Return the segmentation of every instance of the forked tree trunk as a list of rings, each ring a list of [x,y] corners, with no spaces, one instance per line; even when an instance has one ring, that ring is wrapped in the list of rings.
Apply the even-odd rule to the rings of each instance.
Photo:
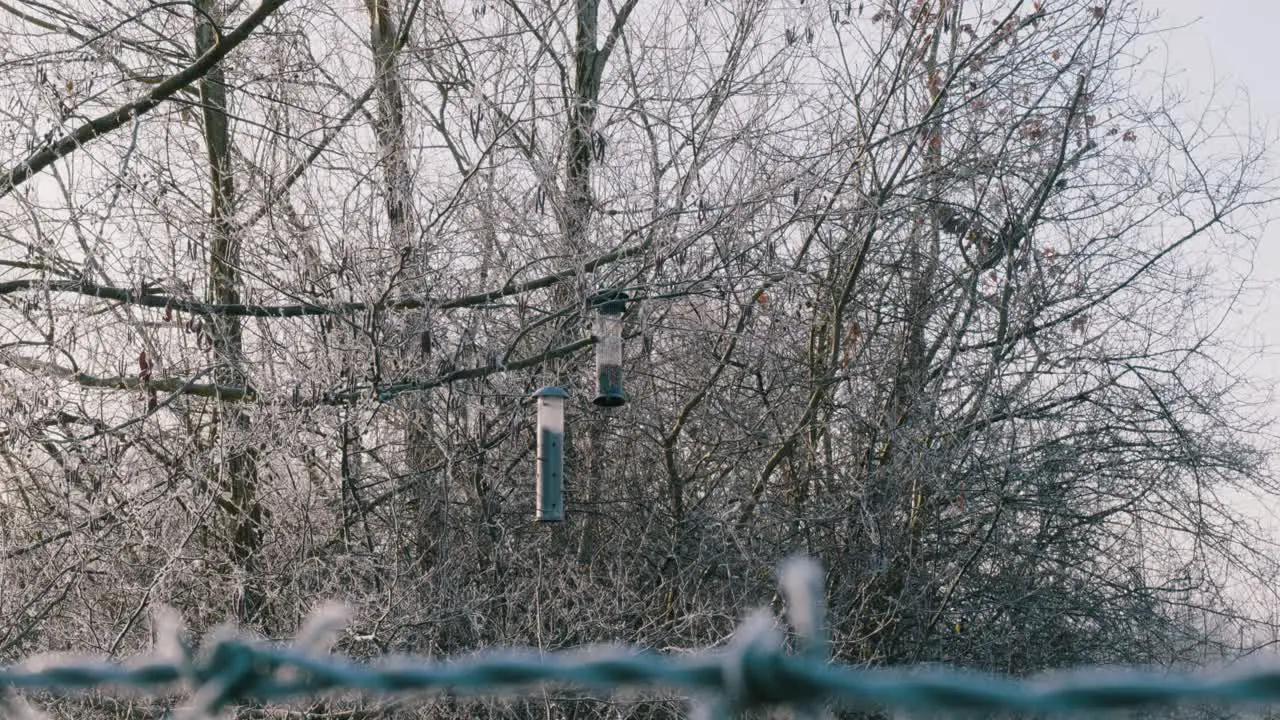
[[[595,129],[599,103],[603,70],[637,0],[629,0],[619,9],[602,47],[598,46],[600,1],[596,0],[577,0],[573,87],[567,101],[566,156],[564,201],[558,213],[563,239],[566,265],[576,264],[582,257],[597,254],[604,249],[593,245],[590,231],[594,203],[591,185],[594,165],[605,157],[608,140]],[[596,501],[598,489],[598,463],[589,457],[586,462],[576,462],[572,432],[567,432],[565,438],[565,456],[585,477],[567,479],[575,485],[576,500]],[[580,560],[589,561],[594,557],[596,532],[592,515],[583,513],[580,517],[581,530],[576,551]],[[562,307],[583,301],[573,295],[574,285],[563,283],[556,286],[556,304]],[[597,456],[606,450],[598,445],[603,437],[598,425],[588,429],[589,451]],[[564,326],[555,346],[571,342],[582,329],[575,326]],[[589,422],[600,423],[602,419],[593,417]]]

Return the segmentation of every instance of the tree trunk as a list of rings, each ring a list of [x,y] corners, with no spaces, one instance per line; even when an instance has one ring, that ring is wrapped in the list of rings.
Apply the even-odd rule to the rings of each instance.
[[[402,30],[397,27],[391,0],[365,0],[370,22],[370,43],[374,64],[377,110],[374,128],[377,140],[382,174],[384,208],[390,232],[390,246],[399,252],[410,272],[425,272],[425,253],[417,239],[417,226],[411,198],[412,185],[407,147],[404,140],[406,132],[403,94],[397,61]],[[414,524],[418,557],[426,565],[431,565],[441,552],[440,541],[445,535],[447,499],[429,476],[432,461],[429,406],[416,392],[407,401],[408,418],[405,428],[405,462],[417,508]],[[415,280],[407,287],[410,292],[422,291],[422,280]],[[406,334],[428,333],[429,327],[406,328]],[[430,343],[424,342],[420,345],[425,351]]]
[[[221,446],[216,486],[224,494],[219,501],[228,522],[231,560],[244,583],[236,610],[241,623],[249,622],[259,610],[261,595],[255,579],[254,559],[261,542],[263,509],[258,497],[257,458],[250,437],[251,417],[241,404],[220,402],[216,409],[214,431],[215,447]],[[238,270],[240,263],[240,238],[234,225],[235,185],[231,162],[231,142],[227,108],[227,90],[222,66],[217,65],[199,82],[211,186],[210,218],[212,230],[209,254],[208,301],[218,304],[240,304]],[[244,363],[240,317],[225,315],[210,316],[212,347],[216,366],[213,375],[218,386],[243,387],[249,385]],[[220,29],[213,26],[224,14],[218,0],[198,0],[195,33],[197,55],[203,54],[215,45]]]

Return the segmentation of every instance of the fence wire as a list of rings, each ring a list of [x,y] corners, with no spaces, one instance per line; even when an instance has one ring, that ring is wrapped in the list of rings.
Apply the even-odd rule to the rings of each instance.
[[[795,559],[783,564],[780,579],[795,640],[792,652],[773,617],[761,610],[747,617],[725,648],[686,656],[662,655],[628,647],[600,646],[560,652],[502,649],[446,661],[404,657],[366,665],[326,652],[345,625],[346,613],[336,605],[317,609],[290,644],[259,642],[223,630],[212,635],[198,654],[186,643],[176,613],[166,610],[156,613],[156,647],[151,655],[125,662],[60,655],[39,656],[0,670],[0,716],[24,718],[43,717],[20,698],[23,691],[64,693],[114,689],[157,693],[185,689],[187,701],[173,715],[184,720],[207,720],[236,705],[296,700],[345,690],[380,695],[415,692],[490,695],[527,691],[545,684],[610,691],[673,690],[690,695],[695,718],[726,718],[748,709],[785,706],[801,716],[816,717],[825,703],[835,702],[873,708],[941,713],[1052,713],[1149,708],[1189,702],[1261,704],[1280,700],[1280,663],[1182,674],[1098,667],[1022,680],[931,666],[904,670],[859,668],[828,663],[821,571],[811,560]]]

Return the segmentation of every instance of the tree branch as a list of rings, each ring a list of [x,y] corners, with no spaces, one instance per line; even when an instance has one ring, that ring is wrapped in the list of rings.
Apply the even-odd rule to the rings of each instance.
[[[299,407],[350,405],[363,399],[374,399],[380,402],[388,402],[403,394],[422,391],[464,380],[479,379],[490,375],[534,367],[550,360],[571,355],[594,344],[594,338],[589,336],[533,356],[503,364],[499,363],[457,370],[424,380],[411,380],[385,385],[367,385],[336,393],[327,393],[313,400],[272,401],[268,404]],[[57,364],[7,353],[0,356],[0,362],[31,371],[64,378],[87,388],[125,390],[156,390],[178,395],[186,395],[238,402],[255,402],[263,399],[254,387],[239,387],[206,383],[195,383],[187,379],[174,377],[145,380],[137,376],[98,376],[76,371]]]
[[[83,124],[72,132],[41,148],[0,176],[0,197],[6,196],[23,183],[56,161],[95,139],[121,127],[137,117],[147,113],[166,100],[198,80],[241,43],[287,0],[264,0],[261,5],[234,30],[226,35],[207,52],[186,68],[162,81],[145,95],[113,111]]]
[[[440,300],[423,297],[406,297],[379,303],[351,302],[328,304],[302,303],[286,305],[222,304],[183,299],[159,293],[156,285],[131,288],[103,285],[87,280],[53,280],[25,279],[0,283],[0,296],[30,290],[77,293],[147,307],[171,309],[203,316],[215,315],[250,317],[299,317],[332,315],[380,310],[402,310],[429,307],[444,310],[478,306],[506,297],[549,287],[584,273],[592,272],[602,266],[642,253],[650,247],[651,240],[645,241],[601,255],[574,268],[518,283],[509,281],[501,287],[479,293]]]

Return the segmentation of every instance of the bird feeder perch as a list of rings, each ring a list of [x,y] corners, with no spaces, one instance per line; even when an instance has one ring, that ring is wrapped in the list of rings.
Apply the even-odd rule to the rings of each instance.
[[[622,382],[622,356],[623,314],[626,309],[627,294],[620,291],[603,291],[592,297],[592,303],[596,311],[594,332],[597,378],[597,394],[593,401],[595,405],[603,407],[616,407],[625,404],[626,400]]]
[[[564,441],[565,429],[564,406],[568,393],[561,388],[548,386],[540,389],[532,395],[536,399],[538,432],[537,447],[536,493],[536,521],[542,523],[559,522],[564,519],[563,484]]]

